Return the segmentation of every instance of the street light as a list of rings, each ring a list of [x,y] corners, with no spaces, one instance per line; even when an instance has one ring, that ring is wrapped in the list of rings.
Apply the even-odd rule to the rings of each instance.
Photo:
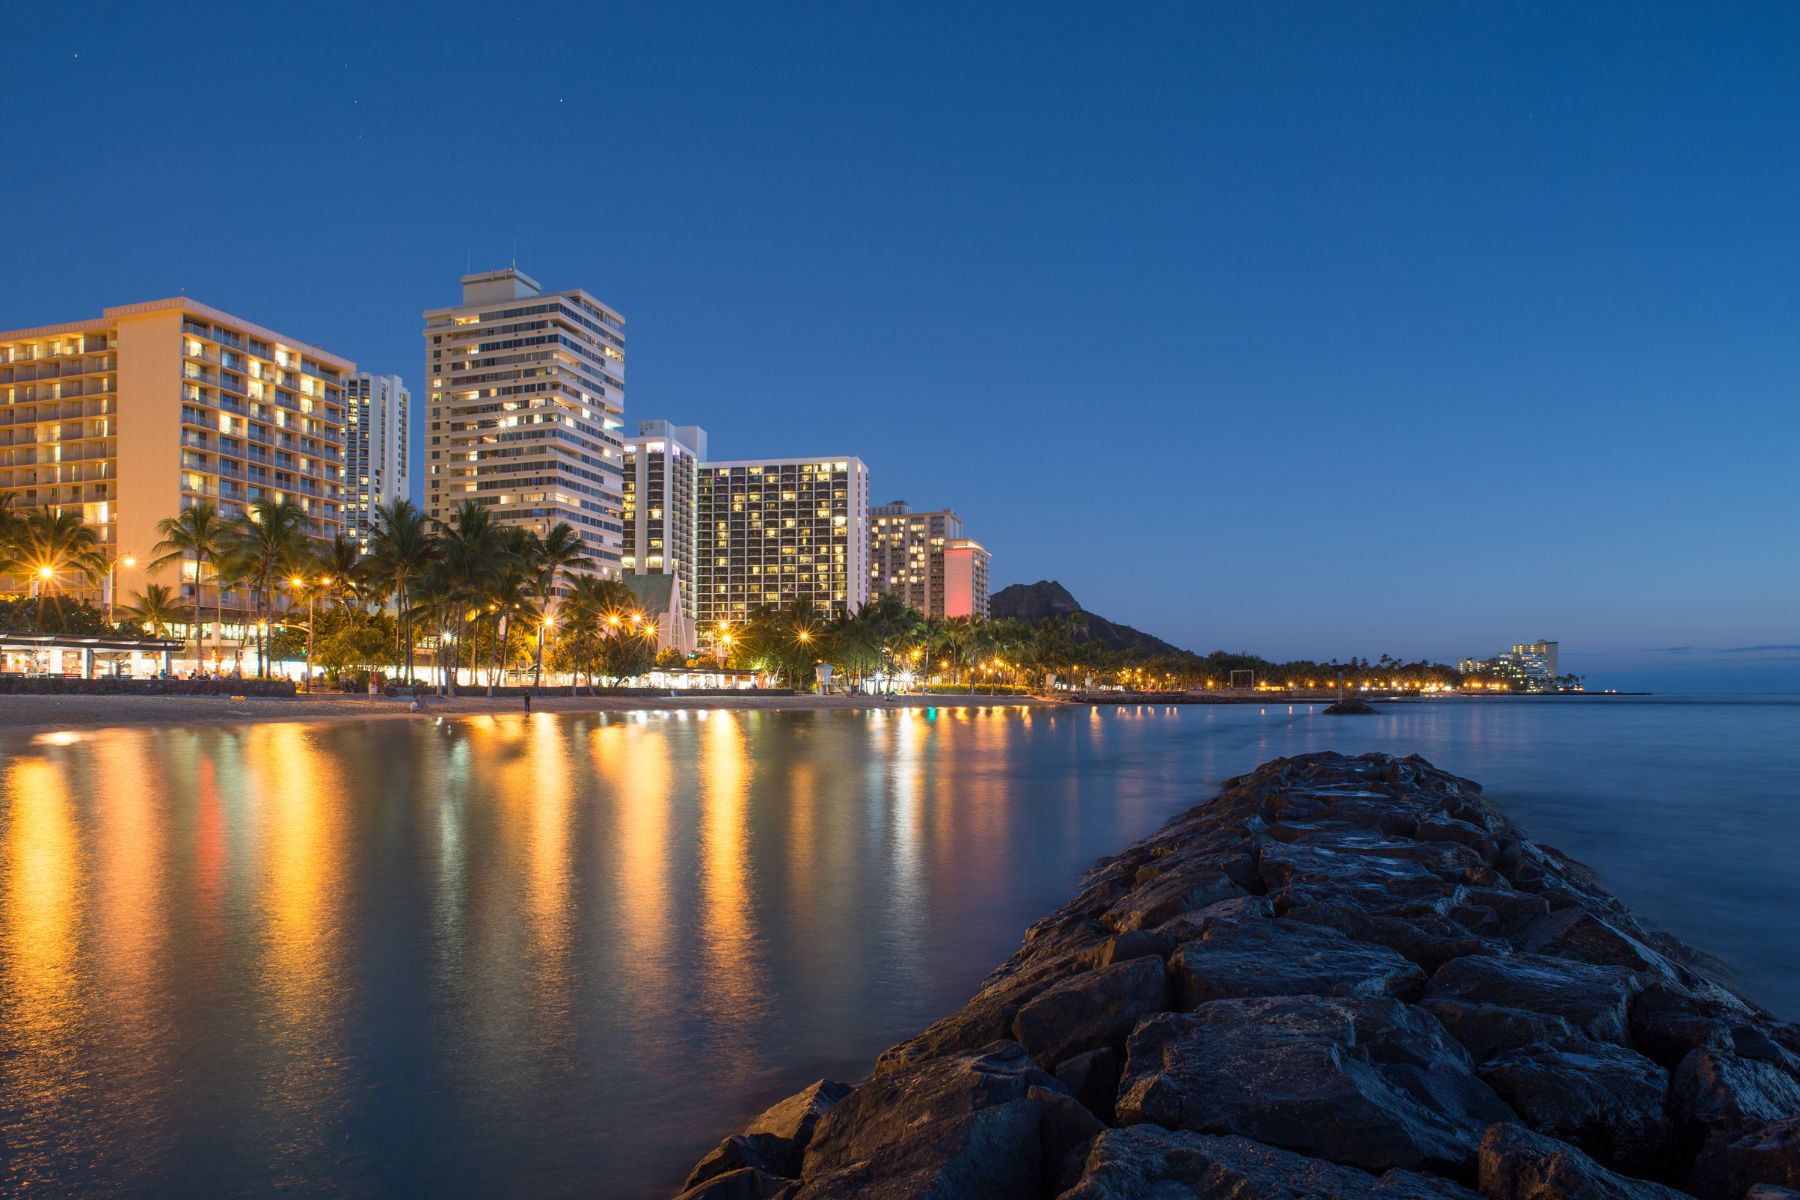
[[[117,586],[117,567],[121,564],[128,568],[134,568],[137,562],[133,556],[126,556],[121,559],[116,559],[109,561],[107,577],[106,596],[107,613],[106,618],[109,625],[114,624],[114,617]]]
[[[537,637],[536,659],[534,667],[533,692],[537,690],[541,681],[544,653],[546,629],[554,628],[556,622],[553,614],[546,612],[541,615]]]
[[[307,591],[308,607],[307,638],[305,657],[305,691],[310,695],[312,688],[312,661],[314,646],[315,608],[317,589],[310,587]],[[306,581],[300,576],[295,576],[290,579],[291,586],[297,590],[303,587]],[[329,579],[321,577],[320,584],[329,584]]]

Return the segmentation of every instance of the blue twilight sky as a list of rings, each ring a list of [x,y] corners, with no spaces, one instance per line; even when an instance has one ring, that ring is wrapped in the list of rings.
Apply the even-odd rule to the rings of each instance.
[[[0,104],[9,119],[0,328],[66,319],[181,291],[421,384],[421,310],[455,300],[460,273],[517,260],[548,287],[585,286],[628,316],[627,420],[660,415],[708,427],[715,454],[858,453],[870,463],[875,496],[956,508],[994,552],[995,584],[1057,577],[1089,608],[1201,650],[1453,657],[1545,635],[1593,685],[1800,691],[1800,71],[1800,7],[1789,5],[1427,4],[692,4],[42,6],[9,26]]]

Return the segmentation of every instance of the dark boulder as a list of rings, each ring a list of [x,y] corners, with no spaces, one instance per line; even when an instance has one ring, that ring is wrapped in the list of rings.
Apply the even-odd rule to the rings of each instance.
[[[794,1194],[795,1184],[792,1180],[773,1176],[749,1166],[712,1177],[683,1191],[675,1200],[786,1200]]]
[[[1685,1194],[1655,1183],[1616,1174],[1571,1145],[1513,1124],[1498,1124],[1489,1129],[1481,1141],[1479,1171],[1480,1191],[1487,1200],[1686,1200]]]
[[[1215,999],[1309,994],[1354,997],[1414,997],[1424,988],[1425,976],[1413,964],[1386,947],[1356,942],[1329,927],[1276,919],[1253,919],[1216,923],[1196,940],[1184,943],[1170,959],[1169,973],[1178,1005],[1186,1010]]]
[[[1435,814],[1421,818],[1412,834],[1417,840],[1426,842],[1439,841],[1457,842],[1474,850],[1484,863],[1491,865],[1497,860],[1499,850],[1497,842],[1490,831],[1478,825],[1444,814]]]
[[[1120,1046],[1141,1017],[1167,1009],[1168,990],[1164,960],[1156,955],[1135,958],[1069,978],[1040,993],[1020,1008],[1013,1022],[1013,1037],[1041,1064],[1048,1068],[1078,1053],[1115,1045]]]
[[[1480,936],[1451,917],[1430,908],[1402,915],[1372,913],[1359,906],[1345,901],[1325,901],[1286,908],[1284,918],[1333,928],[1357,941],[1388,947],[1430,973],[1448,961],[1466,956],[1506,952],[1506,944]]]
[[[1480,1063],[1511,1050],[1537,1042],[1550,1041],[1575,1036],[1573,1028],[1561,1017],[1502,1006],[1428,997],[1419,1003]]]
[[[1571,1144],[1621,1172],[1633,1175],[1653,1175],[1667,1168],[1671,1128],[1664,1106],[1669,1080],[1668,1072],[1640,1054],[1612,1043],[1566,1038],[1553,1042],[1540,1042],[1508,1052],[1479,1065],[1478,1074],[1535,1130]]]
[[[1583,963],[1531,954],[1469,956],[1446,963],[1433,974],[1427,990],[1427,997],[1473,1001],[1563,1017],[1579,1032],[1597,1040],[1625,1042],[1628,998],[1638,989],[1631,973],[1621,968]]]
[[[1757,1024],[1737,1024],[1730,1031],[1730,1049],[1739,1056],[1775,1066],[1790,1077],[1800,1080],[1800,1056]]]
[[[1359,697],[1345,696],[1324,708],[1322,712],[1327,715],[1377,715],[1378,711],[1375,707]]]
[[[1475,852],[1455,843],[1422,844],[1378,834],[1336,833],[1288,843],[1272,842],[1260,855],[1259,871],[1277,911],[1339,900],[1371,912],[1404,915],[1439,905],[1462,882],[1465,869],[1483,866]]]
[[[1692,1136],[1715,1132],[1743,1130],[1800,1114],[1800,1083],[1776,1065],[1728,1052],[1702,1049],[1690,1052],[1674,1070],[1670,1094],[1670,1109],[1677,1123]]]
[[[701,1159],[690,1172],[683,1185],[685,1189],[692,1189],[713,1178],[748,1168],[774,1176],[788,1178],[800,1173],[801,1148],[790,1140],[767,1133],[732,1135]]]
[[[1446,1179],[1394,1169],[1379,1176],[1234,1136],[1209,1136],[1144,1124],[1104,1132],[1090,1145],[1079,1180],[1059,1200],[1390,1200],[1477,1200],[1474,1193]]]
[[[1739,1200],[1753,1184],[1800,1190],[1800,1115],[1743,1130],[1717,1133],[1707,1140],[1693,1168],[1690,1189],[1704,1200]]]
[[[1274,915],[1273,908],[1266,896],[1245,895],[1221,901],[1174,917],[1156,928],[1155,935],[1170,939],[1171,949],[1183,942],[1193,940],[1200,937],[1217,925],[1227,922],[1270,917]]]
[[[1153,955],[1164,959],[1174,948],[1177,942],[1172,936],[1158,931],[1134,930],[1108,938],[1093,951],[1091,962],[1095,968],[1104,968],[1120,962]]]
[[[838,1102],[818,1123],[805,1159],[801,1185],[793,1200],[890,1200],[926,1196],[944,1200],[1036,1200],[1053,1180],[1056,1164],[1099,1125],[1016,1044],[1002,1041],[978,1053],[944,1057],[875,1077]]]
[[[1571,907],[1552,913],[1526,930],[1520,941],[1521,948],[1532,952],[1596,964],[1624,968],[1647,980],[1654,978],[1675,979],[1676,971],[1663,956],[1645,944],[1582,908]]]
[[[1010,1039],[1013,1022],[1020,1008],[1050,986],[1087,970],[1093,954],[1093,947],[1026,962],[1012,973],[992,975],[975,997],[956,1012],[936,1022],[914,1038],[886,1050],[876,1059],[876,1076],[917,1066],[942,1056],[974,1052],[997,1041]]]
[[[786,1139],[802,1149],[808,1144],[819,1119],[853,1090],[850,1085],[822,1078],[804,1089],[770,1107],[747,1124],[743,1132],[747,1136],[767,1134]]]
[[[1122,1054],[1109,1047],[1075,1055],[1057,1064],[1054,1074],[1071,1095],[1103,1122],[1111,1123],[1114,1119],[1115,1105],[1122,1063]]]
[[[1375,1171],[1391,1167],[1470,1173],[1481,1133],[1490,1122],[1511,1119],[1511,1111],[1476,1077],[1466,1052],[1428,1015],[1392,999],[1296,997],[1212,1001],[1189,1015],[1162,1015],[1149,1019],[1132,1035],[1117,1108],[1121,1123],[1148,1122],[1205,1133],[1234,1134]]]
[[[1686,990],[1665,984],[1654,984],[1632,998],[1629,1008],[1629,1030],[1632,1043],[1645,1054],[1665,1067],[1673,1068],[1690,1052],[1701,1049],[1733,1051],[1729,1024],[1720,1013]]]
[[[1162,875],[1127,893],[1102,915],[1101,921],[1107,928],[1120,933],[1143,929],[1152,929],[1179,915],[1245,894],[1244,889],[1222,872],[1212,867],[1192,872],[1178,870]]]

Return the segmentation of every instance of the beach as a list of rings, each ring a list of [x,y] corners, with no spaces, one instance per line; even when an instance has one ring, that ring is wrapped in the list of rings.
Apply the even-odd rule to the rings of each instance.
[[[524,704],[518,695],[487,697],[478,690],[472,695],[422,697],[418,713],[412,711],[410,697],[374,697],[336,693],[319,693],[279,699],[220,696],[172,696],[0,695],[0,730],[44,730],[159,725],[221,724],[410,717],[414,719],[521,712]],[[746,691],[740,695],[703,694],[566,696],[540,695],[532,699],[533,712],[585,712],[660,709],[803,710],[918,707],[1057,706],[1061,701],[1019,695],[953,694],[885,696],[780,695]]]

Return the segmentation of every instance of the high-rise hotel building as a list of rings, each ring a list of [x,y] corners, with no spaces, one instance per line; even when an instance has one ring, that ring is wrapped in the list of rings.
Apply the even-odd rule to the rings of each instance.
[[[702,462],[699,471],[698,518],[701,568],[698,592],[699,635],[704,644],[716,637],[721,623],[739,623],[763,607],[780,607],[805,598],[823,615],[857,611],[868,599],[867,537],[868,473],[861,459],[847,456]]]
[[[963,520],[953,511],[914,512],[904,500],[873,507],[870,517],[870,596],[893,594],[926,617],[988,616],[988,551],[977,542],[963,537]]]
[[[952,618],[965,616],[986,620],[989,616],[989,572],[991,556],[982,544],[968,538],[953,538],[947,542],[943,553],[944,603],[943,617]]]
[[[393,500],[409,498],[411,487],[410,454],[410,395],[399,376],[356,372],[345,381],[345,534],[366,551],[372,534],[376,511]]]
[[[588,560],[600,573],[617,576],[621,565],[621,497],[624,318],[582,289],[545,293],[537,282],[513,267],[462,277],[463,304],[425,312],[428,406],[425,436],[425,507],[428,515],[446,521],[465,500],[488,507],[497,522],[544,531],[565,521],[581,535]]]
[[[96,319],[0,332],[0,493],[11,495],[15,508],[43,507],[77,511],[97,533],[115,569],[121,595],[142,589],[159,522],[201,498],[212,502],[226,519],[237,518],[260,496],[293,500],[308,514],[311,534],[327,539],[342,531],[344,384],[355,365],[345,358],[190,299],[174,298],[108,308]],[[193,596],[192,567],[169,567],[150,578],[172,582],[179,573],[183,597]],[[206,584],[204,600],[211,605],[214,589]]]
[[[905,500],[897,500],[872,508],[870,518],[870,595],[892,594],[927,617],[944,617],[944,550],[947,542],[962,535],[962,520],[953,511],[913,512]]]
[[[699,555],[697,516],[700,461],[707,455],[707,433],[697,426],[676,426],[665,420],[640,421],[637,436],[624,438],[622,571],[626,575],[675,575],[682,609],[690,625],[696,621]]]

